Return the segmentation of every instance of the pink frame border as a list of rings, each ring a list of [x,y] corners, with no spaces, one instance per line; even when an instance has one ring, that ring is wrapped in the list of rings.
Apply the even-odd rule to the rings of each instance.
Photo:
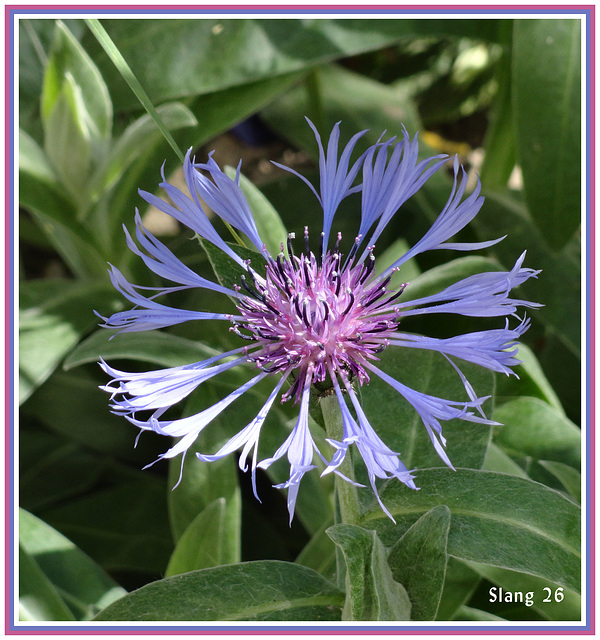
[[[511,635],[515,633],[526,635],[595,635],[595,627],[595,434],[595,171],[595,5],[589,5],[385,5],[253,5],[101,5],[5,5],[5,263],[5,455],[5,635],[171,635],[337,635],[353,636],[406,635]],[[275,627],[229,627],[217,624],[203,624],[172,627],[160,623],[152,627],[90,627],[81,622],[74,625],[46,627],[23,624],[15,625],[12,619],[14,559],[11,555],[14,539],[12,482],[13,478],[14,414],[13,398],[16,383],[12,377],[14,370],[14,339],[13,312],[15,307],[13,242],[15,201],[13,156],[15,148],[13,85],[15,68],[14,29],[18,18],[31,13],[96,13],[150,13],[159,15],[169,13],[232,13],[277,14],[283,17],[288,13],[377,13],[381,12],[408,15],[426,11],[446,15],[505,13],[509,14],[532,13],[541,14],[580,13],[587,32],[588,49],[586,122],[589,142],[586,151],[587,185],[587,209],[584,216],[587,229],[587,301],[586,333],[589,349],[586,376],[588,439],[586,451],[589,482],[586,507],[588,538],[588,557],[590,570],[587,576],[588,625],[557,627],[512,626],[499,629],[475,624],[463,627],[396,625],[388,627],[353,624],[353,628],[282,625]]]

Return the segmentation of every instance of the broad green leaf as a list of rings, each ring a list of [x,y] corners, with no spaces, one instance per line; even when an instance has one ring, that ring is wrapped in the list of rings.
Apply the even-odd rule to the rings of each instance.
[[[580,508],[556,491],[533,481],[499,473],[460,468],[455,472],[445,469],[420,470],[416,475],[420,491],[411,491],[396,481],[389,482],[380,493],[381,498],[398,523],[395,527],[375,502],[361,522],[362,526],[375,528],[386,546],[392,546],[401,534],[421,515],[437,505],[446,505],[451,510],[452,518],[448,541],[448,554],[463,559],[528,573],[547,579],[574,590],[580,589]]]
[[[233,289],[234,285],[241,286],[241,276],[249,277],[247,272],[238,264],[213,244],[207,241],[200,240],[201,245],[208,257],[219,283],[226,287]],[[257,252],[251,249],[237,245],[230,244],[233,250],[244,260],[250,260],[251,267],[256,270],[259,274],[264,275],[265,269],[265,264],[264,257]],[[253,283],[248,282],[249,286]]]
[[[345,524],[338,524],[327,530],[328,535],[341,550],[346,564],[346,600],[342,614],[342,619],[348,621],[411,620],[411,603],[403,585],[395,580],[388,564],[386,551],[375,531],[364,529],[355,525]]]
[[[237,402],[226,409],[226,413],[216,417],[206,428],[188,450],[183,461],[178,457],[169,461],[169,489],[168,498],[170,525],[175,540],[179,542],[200,515],[216,500],[223,498],[222,526],[228,539],[227,544],[234,562],[239,560],[240,549],[241,503],[236,464],[233,456],[208,463],[199,460],[194,453],[214,453],[224,441],[226,431],[225,427],[232,423],[240,426],[236,430],[240,430],[253,418],[246,415],[239,416],[240,408],[248,414],[247,398],[243,399],[247,401],[241,407]],[[204,383],[197,394],[190,396],[185,408],[184,415],[192,415],[218,402],[223,394],[218,392],[214,385]],[[170,445],[170,441],[165,440],[165,451]]]
[[[108,90],[101,74],[86,52],[64,22],[57,21],[49,59],[45,71],[41,108],[43,121],[47,121],[60,98],[67,75],[69,75],[80,89],[82,100],[86,110],[85,114],[80,114],[86,119],[85,124],[89,129],[92,138],[105,140],[109,138],[112,126],[112,106]]]
[[[36,563],[78,620],[89,620],[102,609],[125,594],[125,590],[120,587],[97,565],[91,559],[60,533],[33,515],[22,509],[19,512],[19,537],[22,547]]]
[[[388,247],[381,254],[376,256],[376,271],[381,272],[406,253],[411,248],[404,238],[399,238]],[[389,290],[398,288],[403,284],[413,281],[421,275],[421,271],[418,266],[415,259],[410,259],[399,267],[392,275],[389,286]]]
[[[163,579],[145,586],[109,606],[96,617],[96,621],[122,620],[151,621],[218,621],[222,622],[245,621],[339,621],[345,596],[332,584],[308,568],[285,562],[264,560],[205,569]]]
[[[127,571],[160,574],[164,572],[173,548],[168,523],[164,484],[147,472],[138,479],[105,489],[98,490],[61,506],[46,510],[39,514],[41,518],[68,538],[107,571]]]
[[[82,47],[63,22],[57,21],[53,43],[45,73],[41,102],[41,110],[45,133],[44,146],[47,154],[63,183],[80,207],[85,207],[88,195],[90,169],[96,161],[104,155],[112,127],[112,106],[107,88],[98,70]]]
[[[521,397],[505,403],[494,410],[494,419],[503,425],[495,428],[495,442],[512,455],[528,455],[538,459],[552,460],[565,463],[577,468],[581,458],[581,430],[561,413],[537,398]]]
[[[419,35],[474,35],[478,38],[497,39],[498,21],[479,21],[475,30],[473,20],[351,20],[329,19],[309,20],[287,19],[264,20],[258,19],[218,19],[195,20],[104,20],[103,25],[155,103],[211,92],[292,72],[305,70],[315,65],[392,45],[403,37]],[[87,35],[84,40],[101,70],[103,76],[113,91],[116,109],[137,108],[135,98],[123,86],[123,81]],[[149,58],[164,61],[159,72],[148,67]]]
[[[19,551],[19,620],[24,621],[46,620],[59,621],[67,621],[76,620],[66,604],[50,581],[44,574],[35,560],[27,551],[20,546]]]
[[[19,486],[20,504],[26,509],[37,512],[83,494],[92,489],[100,480],[108,467],[107,461],[58,435],[30,427],[26,415],[22,419],[20,431],[19,454]]]
[[[470,561],[469,566],[495,585],[502,587],[504,591],[517,592],[523,592],[525,601],[527,594],[531,603],[530,607],[544,618],[550,620],[581,620],[581,598],[578,593],[567,589],[561,588],[556,584],[540,578],[522,573],[476,563]],[[488,601],[496,595],[495,601],[499,600],[499,591],[488,593]]]
[[[68,370],[83,364],[97,361],[101,357],[107,361],[125,359],[151,363],[167,367],[177,366],[207,359],[217,354],[216,350],[201,342],[190,340],[160,331],[152,331],[123,333],[116,335],[114,331],[103,329],[94,333],[79,344],[65,359],[64,368]]]
[[[441,599],[439,605],[436,619],[440,621],[452,620],[460,609],[462,605],[469,601],[481,580],[480,576],[472,569],[462,562],[451,556],[448,556],[445,579]]]
[[[498,446],[492,442],[489,444],[482,469],[488,471],[493,471],[517,476],[527,478],[528,476],[524,470]]]
[[[229,130],[235,125],[254,114],[259,112],[274,99],[302,79],[306,72],[302,70],[298,72],[288,73],[222,89],[195,97],[189,105],[191,111],[195,114],[200,122],[194,131],[194,140],[196,144],[204,144],[212,140],[218,135]]]
[[[266,246],[272,256],[277,256],[281,250],[280,245],[286,243],[287,237],[287,232],[277,212],[267,199],[253,183],[244,176],[240,174],[240,186],[250,206],[258,231],[259,236]],[[228,165],[224,170],[231,179],[235,179],[236,175],[236,170]]]
[[[450,511],[446,506],[439,506],[426,513],[413,525],[406,532],[389,551],[388,562],[395,580],[405,586],[412,605],[411,620],[435,620],[443,588],[447,561],[447,542],[451,516]]]
[[[161,135],[152,119],[146,114],[129,125],[112,146],[91,178],[90,194],[93,199],[114,185],[133,161],[159,141]],[[171,130],[195,126],[198,122],[186,106],[178,102],[160,106],[157,110],[167,129]]]
[[[95,305],[107,305],[119,295],[107,285],[102,283],[55,279],[44,279],[22,283],[20,287],[19,352],[19,396],[22,403],[48,377],[69,351],[75,346],[86,330],[95,324],[97,320],[92,311]]]
[[[48,54],[51,48],[56,28],[56,21],[42,17],[38,19],[19,19],[17,28],[19,32],[18,45],[19,72],[18,76],[19,88],[19,125],[23,128],[39,142],[42,138],[42,125],[40,117],[40,97],[42,89]],[[73,35],[80,37],[83,26],[80,20],[63,20]]]
[[[83,224],[78,221],[74,203],[59,181],[43,149],[24,131],[20,129],[19,136],[19,205],[30,213],[36,222],[40,230],[75,274],[85,276],[91,273],[106,273],[106,261],[102,258],[97,240]]]
[[[523,363],[514,369],[519,378],[515,376],[497,376],[496,403],[499,404],[512,396],[526,396],[537,397],[553,407],[556,411],[565,414],[560,401],[545,375],[533,351],[525,343],[519,343],[517,358]]]
[[[565,19],[515,20],[513,60],[513,107],[516,124],[519,161],[523,172],[525,196],[533,218],[550,246],[557,250],[564,247],[581,223],[581,37],[582,21]]]
[[[371,143],[375,143],[386,129],[389,136],[396,135],[401,136],[403,124],[413,136],[420,126],[420,120],[416,109],[410,98],[404,94],[402,88],[394,88],[337,66],[325,66],[314,70],[316,86],[324,115],[324,121],[316,123],[322,135],[327,135],[335,123],[342,119],[342,138],[347,140],[355,133],[365,129],[369,130],[364,139]],[[310,156],[318,158],[318,149],[314,141],[314,135],[304,121],[304,116],[313,114],[307,112],[307,99],[304,86],[300,86],[288,92],[264,110],[263,116],[271,127],[278,131],[283,137],[306,149]]]
[[[326,532],[327,529],[333,525],[331,519],[324,522],[321,528],[312,537],[308,543],[297,557],[295,562],[313,569],[328,579],[335,580],[336,566],[336,549],[333,542]]]
[[[538,460],[539,464],[557,478],[565,488],[569,495],[579,504],[581,503],[581,488],[582,484],[581,473],[572,467],[561,462],[546,460]]]
[[[39,182],[49,186],[59,192],[61,188],[58,184],[58,179],[54,170],[46,155],[42,149],[29,134],[22,129],[19,129],[19,171],[27,174]]]
[[[361,402],[368,418],[383,440],[391,449],[400,453],[401,459],[408,469],[417,468],[440,467],[441,461],[416,410],[393,388],[373,374],[369,386],[363,386],[361,392]],[[441,355],[430,351],[391,346],[379,355],[381,360],[378,365],[384,372],[413,389],[437,397],[460,401],[469,400],[458,374]],[[446,451],[454,466],[478,468],[482,465],[491,433],[490,426],[455,419],[441,423],[443,432],[447,440]],[[493,395],[494,377],[492,373],[478,366],[457,361],[459,366],[479,396]],[[484,410],[491,414],[491,407],[484,405]]]
[[[480,256],[467,256],[452,260],[421,274],[409,283],[402,295],[402,302],[414,300],[437,293],[464,278],[480,273],[501,270],[499,263],[492,259]]]
[[[124,417],[113,415],[110,411],[110,395],[98,388],[103,383],[108,382],[108,378],[100,371],[100,375],[92,375],[87,369],[68,372],[58,371],[39,388],[33,394],[23,406],[23,415],[34,418],[57,433],[63,434],[72,442],[77,442],[87,449],[112,456],[119,460],[140,465],[151,461],[143,458],[154,453],[145,446],[146,441],[142,441],[141,446],[133,448],[138,431]],[[73,398],[77,398],[77,402],[73,402]]]
[[[165,573],[166,577],[219,565],[232,564],[240,561],[239,535],[233,535],[231,524],[227,521],[226,502],[225,498],[218,498],[201,511],[185,531],[181,537],[171,557]]]
[[[45,132],[44,149],[62,183],[69,193],[73,201],[81,208],[85,207],[87,199],[87,187],[92,164],[93,153],[92,142],[82,113],[85,109],[82,99],[80,88],[75,82],[70,73],[67,73],[61,92],[45,122]]]

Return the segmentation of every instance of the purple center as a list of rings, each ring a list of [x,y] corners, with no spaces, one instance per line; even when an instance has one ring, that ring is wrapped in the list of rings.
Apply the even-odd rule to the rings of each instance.
[[[327,252],[321,261],[308,247],[308,235],[305,230],[306,250],[299,257],[294,255],[291,243],[293,235],[288,239],[288,256],[282,250],[276,259],[268,259],[265,279],[252,272],[252,286],[243,277],[242,284],[247,294],[237,306],[245,320],[232,328],[238,335],[256,343],[247,349],[247,359],[266,372],[296,372],[295,382],[282,398],[282,402],[293,396],[296,402],[307,377],[312,383],[324,383],[331,373],[346,379],[356,378],[361,385],[370,381],[364,366],[367,359],[372,359],[388,345],[388,338],[397,329],[399,312],[391,303],[403,290],[388,292],[389,277],[382,279],[374,275],[375,262],[371,251],[365,261],[354,266],[349,259],[342,265],[342,255],[338,250],[340,235],[333,251]],[[250,333],[242,335],[240,327]]]

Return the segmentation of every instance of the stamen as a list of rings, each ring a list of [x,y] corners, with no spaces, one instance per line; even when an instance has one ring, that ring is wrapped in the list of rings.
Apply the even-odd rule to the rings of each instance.
[[[342,313],[342,315],[346,315],[354,304],[355,297],[351,290],[348,287],[347,292],[350,297],[350,302],[349,302],[347,307],[346,308]]]
[[[325,316],[324,314],[323,322],[325,322],[328,320],[329,314],[329,306],[325,300],[321,300],[323,306],[325,310]]]
[[[307,300],[304,300],[303,303],[302,312],[302,316],[305,324],[308,329],[310,325],[310,324],[307,313],[308,306],[309,304]]]
[[[303,267],[306,283],[306,284],[309,288],[313,285],[312,284],[309,274],[308,268],[310,264],[308,258],[305,258],[303,263]]]
[[[287,243],[288,255],[290,258],[295,255],[294,254],[292,243],[292,240],[296,239],[295,238],[295,232],[294,234],[293,232],[288,234]]]

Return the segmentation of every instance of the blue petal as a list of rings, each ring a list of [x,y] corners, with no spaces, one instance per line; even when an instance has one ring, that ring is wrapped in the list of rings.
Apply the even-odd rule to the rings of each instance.
[[[239,230],[247,236],[259,251],[263,250],[264,244],[258,233],[252,212],[245,196],[239,184],[239,168],[237,181],[233,180],[223,172],[215,161],[210,156],[208,162],[189,165],[190,179],[194,184],[200,196],[217,215],[233,227]],[[212,181],[195,169],[201,169],[207,171],[214,181]]]
[[[505,328],[468,333],[444,339],[409,334],[395,333],[389,342],[391,345],[437,351],[444,354],[454,356],[466,361],[474,363],[491,370],[507,374],[516,375],[511,368],[521,363],[516,357],[519,337],[528,329],[530,321],[526,318],[514,330],[508,329],[508,320]]]

